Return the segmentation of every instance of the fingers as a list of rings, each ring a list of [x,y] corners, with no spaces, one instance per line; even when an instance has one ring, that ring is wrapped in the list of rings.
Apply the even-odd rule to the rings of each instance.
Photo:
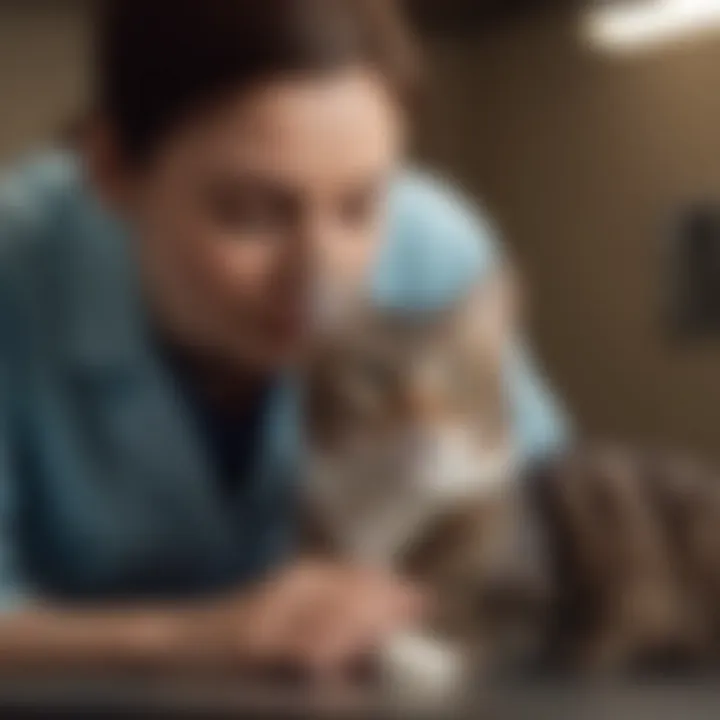
[[[253,600],[251,610],[245,613],[244,641],[254,664],[268,666],[287,666],[316,675],[324,676],[349,667],[380,644],[386,635],[413,622],[423,610],[422,598],[416,590],[391,577],[362,569],[340,569],[311,564],[301,566],[268,583]]]
[[[350,665],[377,647],[387,635],[412,623],[417,617],[421,606],[415,592],[408,588],[390,584],[382,578],[359,578],[356,588],[350,583],[336,600],[335,606],[329,609],[314,628],[309,647],[315,667],[321,670]]]

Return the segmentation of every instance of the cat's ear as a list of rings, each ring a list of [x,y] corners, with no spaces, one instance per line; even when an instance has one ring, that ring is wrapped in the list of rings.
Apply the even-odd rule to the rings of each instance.
[[[509,263],[494,270],[492,274],[484,278],[473,287],[461,305],[458,319],[461,339],[480,353],[489,357],[501,357],[518,333],[521,320],[519,281],[515,270]]]

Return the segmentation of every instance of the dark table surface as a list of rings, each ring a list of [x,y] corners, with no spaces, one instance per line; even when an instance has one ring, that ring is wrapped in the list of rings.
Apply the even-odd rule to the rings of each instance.
[[[59,678],[39,680],[8,680],[0,683],[0,718],[127,718],[132,717],[193,719],[198,718],[398,718],[484,718],[516,720],[616,720],[713,719],[720,718],[720,684],[713,681],[632,685],[507,684],[494,687],[478,687],[465,697],[447,698],[437,701],[402,699],[365,690],[336,688],[313,692],[274,685],[263,686],[235,681],[175,681]]]

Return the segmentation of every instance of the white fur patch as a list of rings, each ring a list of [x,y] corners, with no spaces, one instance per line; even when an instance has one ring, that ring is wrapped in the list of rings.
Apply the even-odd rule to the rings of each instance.
[[[381,679],[383,683],[390,691],[420,702],[443,700],[461,691],[469,679],[470,668],[466,658],[459,650],[455,648],[423,635],[406,633],[398,635],[391,639],[382,650],[380,659]]]
[[[505,447],[484,451],[478,448],[478,442],[469,434],[458,430],[441,433],[419,453],[416,462],[418,467],[416,471],[422,487],[432,494],[435,500],[443,504],[451,503],[468,498],[481,498],[494,491],[506,482],[513,472],[514,455]]]
[[[472,437],[461,432],[448,432],[398,451],[404,454],[393,462],[376,462],[378,458],[372,450],[346,457],[315,457],[311,466],[310,487],[311,497],[329,525],[340,548],[351,557],[376,564],[392,565],[395,559],[432,520],[452,506],[465,501],[483,499],[512,481],[515,471],[514,454],[505,448],[483,452]]]

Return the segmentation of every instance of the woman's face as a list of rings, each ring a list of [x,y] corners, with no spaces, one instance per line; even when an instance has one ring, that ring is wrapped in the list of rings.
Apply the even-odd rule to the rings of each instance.
[[[387,189],[402,154],[401,113],[381,79],[358,69],[314,78],[298,76],[269,83],[225,101],[174,131],[140,170],[120,172],[113,196],[136,229],[138,257],[151,310],[167,335],[211,360],[269,370],[293,360],[308,338],[316,286],[329,284],[346,292],[361,287],[381,240]]]

